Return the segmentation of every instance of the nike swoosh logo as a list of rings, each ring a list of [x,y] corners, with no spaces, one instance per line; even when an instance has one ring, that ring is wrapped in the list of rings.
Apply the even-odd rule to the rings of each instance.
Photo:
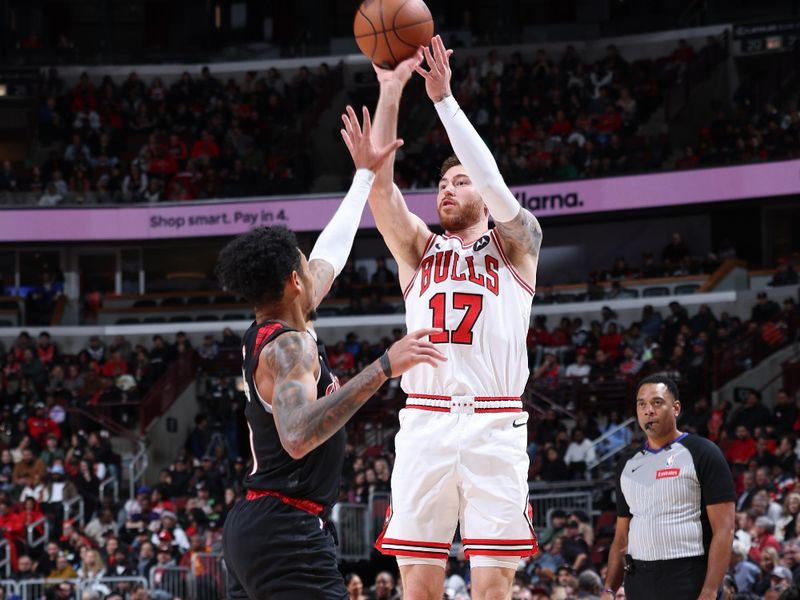
[[[527,420],[526,420],[522,422],[513,421],[512,426],[516,428],[525,425],[527,422]]]
[[[642,465],[640,465],[631,469],[631,473],[632,473],[639,469]]]

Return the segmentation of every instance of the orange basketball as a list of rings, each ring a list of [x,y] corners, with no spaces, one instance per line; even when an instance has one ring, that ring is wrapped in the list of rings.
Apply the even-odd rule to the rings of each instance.
[[[428,46],[433,35],[434,27],[431,12],[422,0],[364,0],[356,13],[353,26],[355,38],[360,50],[375,64],[382,67],[392,69],[401,61],[413,55],[420,46]]]

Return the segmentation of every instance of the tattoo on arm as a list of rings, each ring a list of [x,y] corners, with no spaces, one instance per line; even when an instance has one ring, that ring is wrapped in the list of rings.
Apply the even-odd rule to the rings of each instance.
[[[318,307],[327,295],[330,290],[335,277],[333,266],[324,260],[316,259],[310,262],[309,266],[314,284],[314,289],[315,307]]]
[[[503,242],[507,242],[517,250],[534,256],[538,256],[542,242],[542,230],[538,221],[534,215],[527,210],[522,209],[514,219],[505,223],[496,223],[497,231],[501,236]]]
[[[314,372],[318,359],[317,346],[310,337],[302,333],[286,333],[269,346],[268,362],[274,374],[275,382],[272,403],[276,426],[284,446],[293,457],[300,458],[323,443],[342,427],[363,404],[374,394],[387,379],[377,361],[373,362],[336,392],[321,398],[316,398],[316,386]]]

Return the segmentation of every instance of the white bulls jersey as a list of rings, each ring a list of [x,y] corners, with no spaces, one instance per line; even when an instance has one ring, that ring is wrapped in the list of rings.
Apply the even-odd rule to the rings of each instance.
[[[431,339],[448,359],[435,368],[423,363],[403,374],[402,387],[406,393],[452,396],[521,396],[529,376],[526,343],[534,291],[519,275],[511,265],[495,232],[491,230],[466,247],[458,236],[431,235],[419,267],[404,292],[407,330],[434,327],[445,330]]]

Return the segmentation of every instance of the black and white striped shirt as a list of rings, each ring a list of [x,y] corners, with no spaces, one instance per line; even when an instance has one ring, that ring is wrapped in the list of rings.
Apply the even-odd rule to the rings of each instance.
[[[713,442],[699,436],[683,433],[671,443],[658,450],[650,449],[647,445],[620,460],[617,476],[617,516],[631,518],[627,551],[634,559],[644,561],[665,560],[706,555],[712,534],[705,506],[726,502],[734,502],[736,498],[733,478],[723,454]]]

